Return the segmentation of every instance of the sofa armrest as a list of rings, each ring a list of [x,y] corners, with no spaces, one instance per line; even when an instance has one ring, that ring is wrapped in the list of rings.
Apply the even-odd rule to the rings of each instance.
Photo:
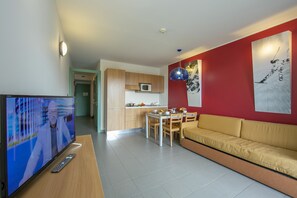
[[[180,140],[184,138],[184,134],[183,133],[185,128],[187,128],[192,127],[190,128],[194,127],[198,127],[198,121],[194,121],[192,122],[182,122],[181,126],[180,139]]]

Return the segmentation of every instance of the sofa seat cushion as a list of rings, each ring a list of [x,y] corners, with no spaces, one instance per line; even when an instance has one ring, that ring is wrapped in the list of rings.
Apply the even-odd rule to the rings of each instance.
[[[290,150],[276,147],[264,144],[243,139],[217,132],[198,128],[189,128],[184,129],[184,136],[189,139],[222,151],[240,158],[271,169],[291,176],[297,179],[297,152]]]
[[[204,129],[201,129],[197,127],[193,128],[188,128],[184,129],[184,136],[187,138],[195,141],[209,146],[223,151],[226,152],[230,152],[230,151],[227,144],[225,144],[225,142],[229,142],[233,140],[233,141],[237,139],[236,137],[213,131]]]

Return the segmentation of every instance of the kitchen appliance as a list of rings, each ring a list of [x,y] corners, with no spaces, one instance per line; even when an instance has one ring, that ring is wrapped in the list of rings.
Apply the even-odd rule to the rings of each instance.
[[[145,92],[151,92],[151,84],[149,83],[139,83],[140,89],[140,91]]]

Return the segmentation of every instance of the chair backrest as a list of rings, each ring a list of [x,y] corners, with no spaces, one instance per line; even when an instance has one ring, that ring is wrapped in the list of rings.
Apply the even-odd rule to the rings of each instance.
[[[189,122],[196,121],[197,117],[197,112],[188,112],[187,114],[186,112],[185,122]]]
[[[148,118],[150,119],[148,119],[150,124],[153,123],[158,123],[159,121],[159,119],[151,117]]]
[[[179,114],[171,114],[169,120],[169,124],[171,129],[172,128],[172,124],[177,124],[181,125],[183,117],[183,114],[181,113],[177,113]]]

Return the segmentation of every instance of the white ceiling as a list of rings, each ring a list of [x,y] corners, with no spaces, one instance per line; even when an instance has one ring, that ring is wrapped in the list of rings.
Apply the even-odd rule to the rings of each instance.
[[[177,0],[56,0],[65,36],[68,43],[69,53],[74,67],[83,68],[94,68],[100,59],[104,59],[141,65],[153,66],[157,67],[170,64],[210,49],[241,38],[251,34],[279,24],[295,18],[297,18],[297,0],[189,0],[185,1]],[[164,26],[168,31],[164,34],[160,34],[159,29]],[[177,53],[176,48],[183,48],[182,54]]]

